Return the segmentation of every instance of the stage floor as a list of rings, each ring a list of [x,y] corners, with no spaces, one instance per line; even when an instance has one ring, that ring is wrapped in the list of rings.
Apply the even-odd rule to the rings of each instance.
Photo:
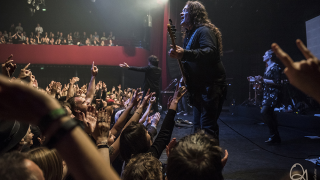
[[[218,121],[220,128],[220,145],[223,149],[227,149],[229,153],[229,159],[223,171],[223,173],[225,180],[238,180],[242,179],[251,180],[260,180],[283,179],[290,179],[289,175],[291,167],[296,163],[300,163],[309,174],[309,179],[314,179],[315,171],[320,172],[320,167],[304,159],[320,157],[320,139],[312,140],[303,136],[315,136],[313,133],[292,128],[281,126],[279,128],[280,135],[282,139],[282,143],[278,145],[268,145],[263,142],[268,139],[268,127],[264,124],[260,125],[261,121],[257,119],[233,116],[230,112],[222,112]],[[193,128],[179,128],[175,127],[171,138],[177,137],[177,140],[193,132]],[[179,117],[193,122],[192,114],[188,116],[176,116],[176,120]],[[167,157],[165,151],[164,151],[160,159],[162,162],[166,162]],[[162,112],[162,118],[158,127],[159,131],[165,114]],[[294,168],[294,170],[303,170],[300,168]],[[319,172],[317,176],[320,177]]]

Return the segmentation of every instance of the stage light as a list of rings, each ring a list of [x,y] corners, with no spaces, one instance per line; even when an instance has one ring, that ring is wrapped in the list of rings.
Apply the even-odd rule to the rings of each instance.
[[[43,9],[42,7],[42,11],[46,11],[46,10],[45,6]]]

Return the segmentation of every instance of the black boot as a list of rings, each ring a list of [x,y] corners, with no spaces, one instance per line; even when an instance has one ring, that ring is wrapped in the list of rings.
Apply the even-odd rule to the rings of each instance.
[[[271,135],[269,139],[266,141],[265,142],[265,143],[270,144],[281,143],[281,139],[279,135],[280,134],[274,134],[272,135]]]

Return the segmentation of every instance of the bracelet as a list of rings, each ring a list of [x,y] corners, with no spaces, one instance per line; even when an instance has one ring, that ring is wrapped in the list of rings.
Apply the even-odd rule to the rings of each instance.
[[[48,114],[41,118],[39,123],[38,126],[41,130],[42,132],[46,132],[53,123],[58,119],[67,115],[67,111],[65,109],[61,108],[59,109],[52,110],[49,114]]]
[[[52,149],[58,141],[59,141],[68,133],[75,128],[78,124],[74,119],[70,118],[68,121],[64,122],[56,132],[45,144],[49,149]]]
[[[110,147],[106,144],[107,145],[100,145],[96,146],[98,147],[98,149],[104,148],[108,148]]]

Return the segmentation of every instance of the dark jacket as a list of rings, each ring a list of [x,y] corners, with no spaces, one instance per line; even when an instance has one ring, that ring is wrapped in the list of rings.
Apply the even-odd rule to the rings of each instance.
[[[189,84],[191,84],[197,88],[200,88],[204,86],[209,86],[215,84],[220,84],[225,85],[225,80],[226,76],[225,69],[220,59],[219,47],[218,46],[218,41],[212,30],[205,26],[196,28],[196,27],[191,30],[186,32],[186,35],[184,41],[183,48],[185,49],[183,56],[182,61],[184,61],[183,65],[185,69],[186,73],[189,78]],[[191,45],[190,50],[186,50],[188,44],[191,37],[197,28],[198,29],[196,33],[193,38]]]
[[[151,65],[149,65],[145,67],[134,67],[130,66],[129,70],[132,70],[141,72],[145,72],[145,77],[143,86],[143,90],[148,90],[150,87],[151,91],[152,92],[158,90],[159,90],[160,86],[160,82],[161,72],[162,72],[161,68]]]

